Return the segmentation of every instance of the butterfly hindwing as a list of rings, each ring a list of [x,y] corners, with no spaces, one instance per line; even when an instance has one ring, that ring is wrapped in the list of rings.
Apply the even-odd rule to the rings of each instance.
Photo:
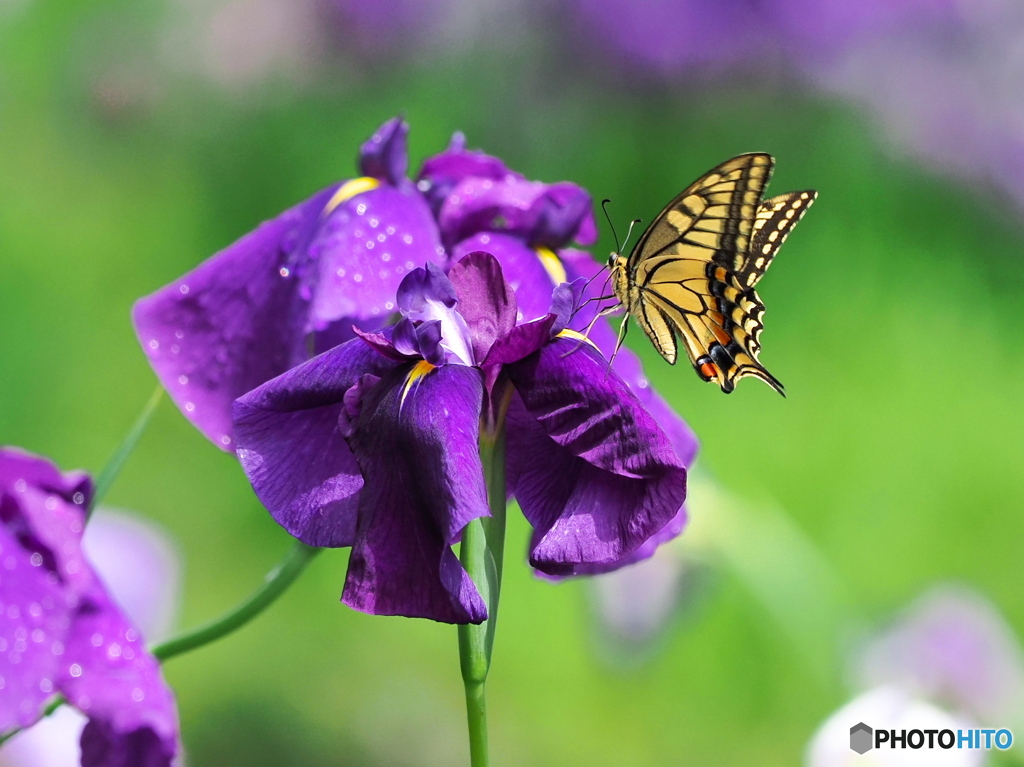
[[[761,278],[792,229],[803,216],[816,199],[818,192],[811,190],[803,190],[779,195],[764,201],[759,208],[755,218],[749,251],[743,255],[735,270],[740,282],[747,287],[753,287]]]
[[[753,289],[790,230],[817,195],[809,190],[781,195],[762,203],[762,197],[773,167],[773,157],[762,152],[736,156],[703,175],[668,204],[641,237],[628,259],[618,259],[617,293],[663,357],[673,365],[677,358],[680,337],[693,366],[703,380],[714,380],[728,393],[743,376],[757,376],[782,393],[782,385],[758,362],[764,305]]]

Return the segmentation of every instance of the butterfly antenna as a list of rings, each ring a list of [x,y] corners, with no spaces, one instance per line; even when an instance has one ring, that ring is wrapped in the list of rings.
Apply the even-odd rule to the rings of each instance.
[[[642,223],[642,219],[636,218],[630,222],[629,228],[625,239],[623,242],[622,247],[624,248],[628,242],[631,236],[633,229],[636,224]]]
[[[602,202],[601,206],[616,243],[616,252],[621,253],[622,248],[613,223],[607,210],[606,205],[612,201],[606,197]]]

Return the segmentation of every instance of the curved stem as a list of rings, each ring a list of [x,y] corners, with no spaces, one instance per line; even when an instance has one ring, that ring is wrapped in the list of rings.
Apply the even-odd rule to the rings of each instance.
[[[100,472],[96,479],[94,492],[88,510],[89,516],[110,489],[145,430],[163,395],[163,388],[158,386],[114,454]]]
[[[268,607],[292,584],[321,549],[296,541],[291,551],[265,578],[264,584],[245,601],[232,610],[211,622],[152,647],[151,652],[159,660],[163,661],[210,643],[242,627]]]

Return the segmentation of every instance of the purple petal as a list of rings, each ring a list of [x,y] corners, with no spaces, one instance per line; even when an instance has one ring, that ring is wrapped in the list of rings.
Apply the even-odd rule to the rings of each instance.
[[[363,483],[358,466],[339,429],[345,394],[364,373],[382,376],[397,363],[378,354],[357,338],[293,369],[240,398],[235,405],[235,426],[238,437],[238,457],[257,495],[275,519],[293,536],[313,546],[338,547],[353,544],[359,491]]]
[[[570,574],[579,563],[614,563],[631,554],[676,516],[686,495],[686,471],[664,433],[619,378],[607,369],[607,362],[587,344],[570,339],[555,339],[535,354],[505,369],[522,400],[515,400],[509,413],[508,454],[510,486],[535,531],[531,545],[531,564],[543,572],[558,575]]]
[[[323,220],[308,247],[307,257],[315,264],[318,276],[313,295],[311,311],[311,329],[319,332],[341,318],[350,317],[365,319],[385,318],[397,312],[395,296],[404,277],[416,267],[431,261],[442,262],[445,256],[431,211],[414,188],[381,186],[353,197],[337,207]]]
[[[158,377],[186,418],[221,449],[232,450],[231,404],[234,399],[305,359],[305,340],[308,304],[301,284],[305,277],[292,261],[296,250],[313,235],[322,210],[336,188],[331,186],[262,225],[182,277],[135,304],[132,314],[137,336]]]
[[[699,448],[697,437],[687,424],[663,398],[658,394],[645,375],[639,357],[628,348],[622,347],[618,352],[613,365],[614,369],[666,433],[684,465],[689,466],[693,463]],[[591,278],[602,268],[587,254],[579,251],[566,250],[560,253],[570,279]],[[604,320],[598,320],[592,327],[588,336],[607,358],[614,352],[617,339],[617,330]],[[608,304],[593,302],[575,314],[569,326],[578,331],[586,330],[598,308]],[[602,295],[600,281],[594,278],[583,298]]]
[[[676,514],[667,524],[645,541],[629,555],[617,561],[599,564],[582,564],[574,565],[571,569],[571,575],[594,575],[612,572],[621,568],[649,559],[656,553],[660,546],[678,537],[684,529],[688,520],[688,515],[685,506],[680,507]]]
[[[405,317],[414,321],[423,322],[436,320],[441,323],[442,346],[457,357],[465,366],[474,364],[470,333],[465,321],[455,308],[458,302],[454,285],[438,266],[428,262],[425,268],[414,269],[402,281],[398,288],[397,302],[400,310]]]
[[[42,566],[40,555],[23,549],[14,533],[5,525],[0,528],[0,554],[5,567],[0,577],[0,600],[4,608],[0,616],[0,642],[5,649],[0,655],[0,676],[4,681],[0,702],[0,732],[30,725],[39,718],[44,703],[54,694],[59,658],[53,649],[62,650],[69,612],[74,609],[75,598],[60,587],[56,574]]]
[[[563,282],[556,286],[552,294],[550,312],[557,317],[552,329],[553,334],[557,334],[567,327],[575,318],[575,314],[580,311],[586,281],[582,277],[570,282]]]
[[[158,662],[146,649],[143,639],[104,592],[97,581],[97,586],[83,603],[69,629],[58,686],[70,703],[91,718],[82,736],[83,767],[107,767],[114,765],[170,766],[177,749],[178,729],[177,715],[173,695],[162,676]]]
[[[514,363],[532,354],[549,342],[552,336],[552,327],[555,320],[554,314],[544,318],[516,326],[505,336],[497,341],[492,347],[487,357],[481,367],[486,369],[494,366]]]
[[[466,151],[465,146],[465,137],[460,133],[455,133],[447,150],[424,161],[417,184],[429,201],[433,211],[437,213],[453,189],[466,178],[475,177],[494,180],[503,180],[507,178],[523,178],[509,169],[501,160],[478,151]]]
[[[482,231],[508,234],[521,238],[530,246],[564,247],[582,231],[586,234],[595,234],[589,195],[579,187],[563,182],[555,186],[513,178],[496,181],[489,178],[467,177],[453,188],[437,214],[444,244],[450,246]],[[591,224],[585,226],[584,222],[589,219]]]
[[[517,320],[521,322],[545,317],[549,312],[553,288],[556,283],[535,250],[522,240],[510,235],[490,233],[478,233],[452,247],[452,258],[457,260],[472,252],[481,250],[492,254],[498,261],[507,282],[515,292],[518,310]]]
[[[359,506],[359,522],[342,600],[351,607],[368,613],[422,617],[450,623],[478,623],[486,619],[486,608],[474,585],[450,548],[469,521],[489,514],[477,443],[484,385],[478,370],[462,366],[450,365],[433,369],[409,384],[409,365],[395,370],[364,398],[357,429],[348,440],[365,479]]]
[[[359,166],[361,175],[376,178],[395,186],[404,181],[408,165],[407,144],[408,124],[399,117],[386,121],[360,149]]]
[[[497,339],[505,337],[516,326],[517,310],[516,296],[511,286],[505,282],[499,262],[492,254],[478,251],[460,258],[450,270],[448,276],[455,288],[459,299],[458,311],[465,321],[471,335],[475,360],[483,360]]]

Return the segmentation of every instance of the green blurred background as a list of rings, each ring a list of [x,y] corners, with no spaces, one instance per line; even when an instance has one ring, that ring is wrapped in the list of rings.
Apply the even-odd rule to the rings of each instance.
[[[447,54],[374,55],[308,45],[240,80],[204,72],[187,54],[189,37],[217,22],[196,3],[7,1],[0,13],[0,441],[50,456],[62,467],[102,468],[156,384],[128,321],[131,304],[299,199],[354,171],[355,148],[385,119],[402,111],[410,123],[413,163],[441,149],[454,129],[533,179],[577,181],[599,198],[612,197],[615,221],[650,216],[695,175],[739,151],[769,151],[779,160],[771,190],[818,188],[820,199],[784,249],[760,291],[768,307],[762,360],[788,386],[786,400],[754,382],[725,397],[686,368],[666,366],[637,333],[630,338],[654,382],[702,438],[699,467],[749,504],[782,509],[826,564],[806,577],[835,577],[835,584],[810,597],[777,573],[795,564],[765,536],[745,535],[751,568],[712,554],[697,598],[641,661],[606,652],[587,583],[551,584],[535,579],[523,562],[528,526],[513,515],[500,628],[489,689],[493,760],[496,765],[796,765],[816,727],[848,698],[843,651],[864,627],[885,619],[937,581],[964,581],[990,597],[1018,631],[1024,629],[1024,595],[1019,587],[1024,465],[1021,213],[991,190],[899,153],[863,108],[780,77],[703,77],[668,86],[605,77],[528,27],[514,44],[462,43]],[[190,765],[451,765],[467,761],[455,628],[423,621],[365,616],[339,604],[348,552],[324,553],[286,597],[244,631],[165,667],[178,698]],[[235,460],[217,451],[165,400],[106,502],[156,521],[174,536],[185,562],[181,626],[210,619],[248,594],[291,543],[257,502]],[[614,247],[603,223],[598,259]],[[692,511],[698,533],[703,509],[697,496]]]

